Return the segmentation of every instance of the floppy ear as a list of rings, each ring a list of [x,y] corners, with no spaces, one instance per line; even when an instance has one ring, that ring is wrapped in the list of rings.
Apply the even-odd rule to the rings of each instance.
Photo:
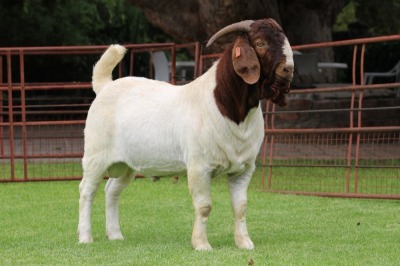
[[[245,37],[241,36],[236,39],[232,51],[232,59],[233,67],[236,73],[248,84],[254,84],[259,80],[260,76],[260,65],[255,51],[251,45],[250,46],[249,40]]]

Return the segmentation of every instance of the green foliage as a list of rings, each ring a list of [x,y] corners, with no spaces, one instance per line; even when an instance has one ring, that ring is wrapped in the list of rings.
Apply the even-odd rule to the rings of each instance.
[[[19,1],[7,0],[0,2],[0,15],[2,19],[2,23],[0,23],[0,31],[2,34],[0,41],[0,46],[45,46],[68,45],[80,45],[107,44],[116,42],[121,43],[134,43],[147,42],[160,35],[167,37],[148,23],[141,11],[132,5],[127,3],[127,0],[100,0],[88,1],[36,0],[25,0]]]
[[[384,35],[399,34],[400,30],[400,0],[388,0],[384,1],[380,0],[354,0],[356,7],[356,15],[359,20],[366,23],[372,35]]]
[[[399,202],[386,200],[337,199],[263,193],[256,189],[259,180],[256,176],[249,192],[248,217],[247,221],[249,232],[255,245],[255,250],[251,251],[238,250],[234,247],[232,213],[227,185],[225,178],[217,178],[212,181],[213,209],[208,224],[208,237],[215,250],[211,252],[196,252],[189,246],[194,214],[191,201],[187,188],[186,178],[181,178],[176,184],[170,179],[162,179],[155,183],[145,179],[136,180],[122,193],[120,205],[121,225],[125,237],[124,241],[108,241],[105,237],[104,202],[104,181],[95,198],[93,209],[93,231],[95,243],[87,245],[77,244],[78,182],[43,182],[0,184],[0,192],[2,200],[0,225],[2,229],[0,245],[0,265],[247,265],[252,258],[254,265],[398,265],[400,248],[398,241],[400,222],[398,214]]]
[[[374,0],[369,1],[359,0],[351,0],[347,6],[337,15],[333,30],[334,40],[352,39],[386,35],[399,34],[400,30],[400,0],[390,0],[386,1]],[[400,60],[399,55],[400,43],[396,41],[391,42],[384,42],[367,44],[366,48],[364,68],[365,72],[384,72],[389,70]],[[350,46],[334,47],[336,62],[345,62],[349,65],[352,65],[353,48]],[[344,82],[351,82],[351,67],[344,72],[345,77],[343,79]],[[382,78],[378,78],[373,82],[394,82],[394,79]]]
[[[333,29],[334,32],[341,32],[350,30],[348,26],[352,23],[359,23],[360,26],[365,27],[369,35],[376,36],[398,34],[400,31],[400,0],[389,0],[385,1],[377,0],[371,0],[367,1],[363,0],[351,0],[336,17],[335,23]],[[363,38],[367,36],[359,36]]]
[[[389,0],[385,1],[377,0],[366,1],[360,0],[353,0],[355,4],[356,15],[357,19],[367,27],[368,36],[362,36],[360,37],[378,36],[398,34],[400,33],[400,0]],[[389,42],[368,44],[366,47],[365,62],[364,68],[366,72],[385,72],[390,70],[400,59],[400,42],[395,41],[393,42]],[[378,78],[373,81],[376,83],[395,82],[395,77],[391,78]]]
[[[37,0],[6,0],[0,2],[0,15],[2,19],[0,25],[1,36],[0,41],[0,47],[33,46],[95,45],[118,43],[143,43],[159,41],[170,41],[169,37],[160,30],[152,26],[147,20],[141,11],[126,0],[95,0],[91,1]],[[48,56],[26,56],[25,61],[25,82],[49,82],[90,81],[93,64],[98,60],[98,55],[92,56],[52,55]],[[13,65],[13,81],[18,82],[19,67],[17,61]]]
[[[350,1],[337,16],[335,22],[333,26],[333,30],[334,32],[347,31],[348,29],[348,24],[353,22],[356,20],[355,11],[355,5],[354,1]]]

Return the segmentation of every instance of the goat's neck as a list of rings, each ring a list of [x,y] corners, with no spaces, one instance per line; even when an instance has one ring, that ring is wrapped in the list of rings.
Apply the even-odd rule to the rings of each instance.
[[[250,85],[244,82],[241,77],[237,75],[233,68],[230,51],[228,50],[223,55],[218,62],[216,76],[216,87],[214,91],[214,96],[218,107],[222,115],[239,124],[244,121],[251,109],[259,105],[259,101],[257,85]]]

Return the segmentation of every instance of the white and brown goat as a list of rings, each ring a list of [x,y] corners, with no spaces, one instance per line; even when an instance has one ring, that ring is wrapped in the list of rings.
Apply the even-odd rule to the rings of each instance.
[[[111,75],[113,69],[124,56],[125,48],[119,45],[111,45],[96,64],[93,71],[93,88],[97,95],[90,108],[86,122],[83,164],[83,178],[80,184],[79,217],[78,234],[80,243],[88,243],[93,241],[91,227],[91,209],[94,196],[105,173],[110,177],[105,187],[106,201],[106,233],[109,240],[123,239],[119,223],[118,202],[121,191],[128,185],[135,173],[160,176],[186,173],[195,212],[194,226],[192,236],[192,245],[197,250],[211,250],[206,233],[206,223],[212,209],[210,189],[211,178],[220,175],[227,175],[234,214],[234,235],[236,246],[245,249],[253,249],[254,245],[249,236],[246,223],[247,190],[255,165],[255,161],[264,136],[262,112],[259,101],[263,99],[269,99],[280,105],[285,105],[285,95],[289,90],[289,85],[293,75],[293,59],[291,47],[281,27],[272,19],[250,20],[229,25],[214,35],[209,41],[208,46],[221,36],[231,32],[240,32],[231,48],[225,51],[221,58],[203,75],[187,85],[175,86],[168,83],[136,77],[125,77],[113,81]]]

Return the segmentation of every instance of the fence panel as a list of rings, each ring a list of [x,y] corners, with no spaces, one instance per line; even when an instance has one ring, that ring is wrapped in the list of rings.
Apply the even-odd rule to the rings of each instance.
[[[290,191],[322,193],[331,192],[344,193],[348,191],[347,162],[346,160],[348,148],[349,133],[339,133],[337,134],[270,134],[267,136],[268,142],[266,149],[269,154],[268,164],[269,168],[268,177],[268,190],[277,192]]]
[[[295,46],[292,48],[300,51],[299,56],[308,54],[308,50],[313,54],[318,54],[318,49],[328,49],[341,46],[353,46],[353,58],[346,61],[351,62],[351,84],[329,84],[301,85],[299,90],[291,91],[288,108],[283,109],[267,103],[265,109],[265,131],[266,135],[262,151],[262,164],[263,168],[262,185],[264,190],[276,192],[328,196],[383,198],[400,199],[400,84],[398,80],[393,83],[364,85],[364,66],[366,45],[381,42],[400,41],[400,35]],[[329,65],[347,69],[347,64],[324,64],[320,67]],[[336,72],[338,79],[343,78],[343,73],[338,73],[339,68]],[[319,74],[313,72],[314,78]],[[319,73],[325,75],[325,70]]]
[[[69,47],[50,47],[0,48],[0,182],[5,182],[82,179],[81,159],[83,154],[83,130],[88,109],[95,96],[91,88],[90,80],[92,67],[107,46],[73,46]],[[193,53],[195,60],[187,62],[189,66],[194,66],[192,78],[197,76],[199,49],[199,43],[191,43],[179,45],[172,43],[160,43],[158,44],[129,44],[124,46],[128,49],[127,55],[114,72],[115,76],[122,76],[135,74],[151,78],[155,76],[156,72],[154,52],[163,52],[165,57],[170,59],[170,64],[163,65],[165,71],[170,75],[169,79],[171,83],[184,83],[189,76],[180,77],[175,76],[175,64],[176,50],[186,54]],[[78,71],[64,75],[74,80],[58,80],[52,76],[60,70],[48,67],[59,61],[78,66]],[[75,77],[83,71],[89,71],[81,81],[75,81]],[[34,68],[36,61],[42,68]],[[32,82],[32,78],[40,79]]]
[[[303,133],[291,134],[268,133],[265,140],[265,147],[266,157],[264,165],[266,169],[265,173],[264,189],[273,192],[334,196],[382,198],[400,198],[400,129],[396,131],[380,132],[366,132],[360,133],[360,139],[358,144],[352,133]]]
[[[372,194],[392,196],[400,195],[400,131],[389,131],[387,132],[372,132],[360,134],[360,142],[357,162],[354,169],[355,181],[354,193],[365,194]]]
[[[70,123],[59,123],[45,124],[33,123],[27,127],[25,150],[25,154],[23,160],[24,164],[24,168],[27,172],[25,178],[29,180],[77,179],[82,177],[81,159],[83,154],[83,133],[84,121],[73,121]]]
[[[13,145],[9,143],[11,142],[10,133],[10,127],[9,125],[5,123],[1,123],[0,128],[0,162],[0,181],[3,180],[11,180],[14,175],[14,169],[13,165],[14,163],[13,157],[9,156],[11,155],[11,147],[13,147]]]

